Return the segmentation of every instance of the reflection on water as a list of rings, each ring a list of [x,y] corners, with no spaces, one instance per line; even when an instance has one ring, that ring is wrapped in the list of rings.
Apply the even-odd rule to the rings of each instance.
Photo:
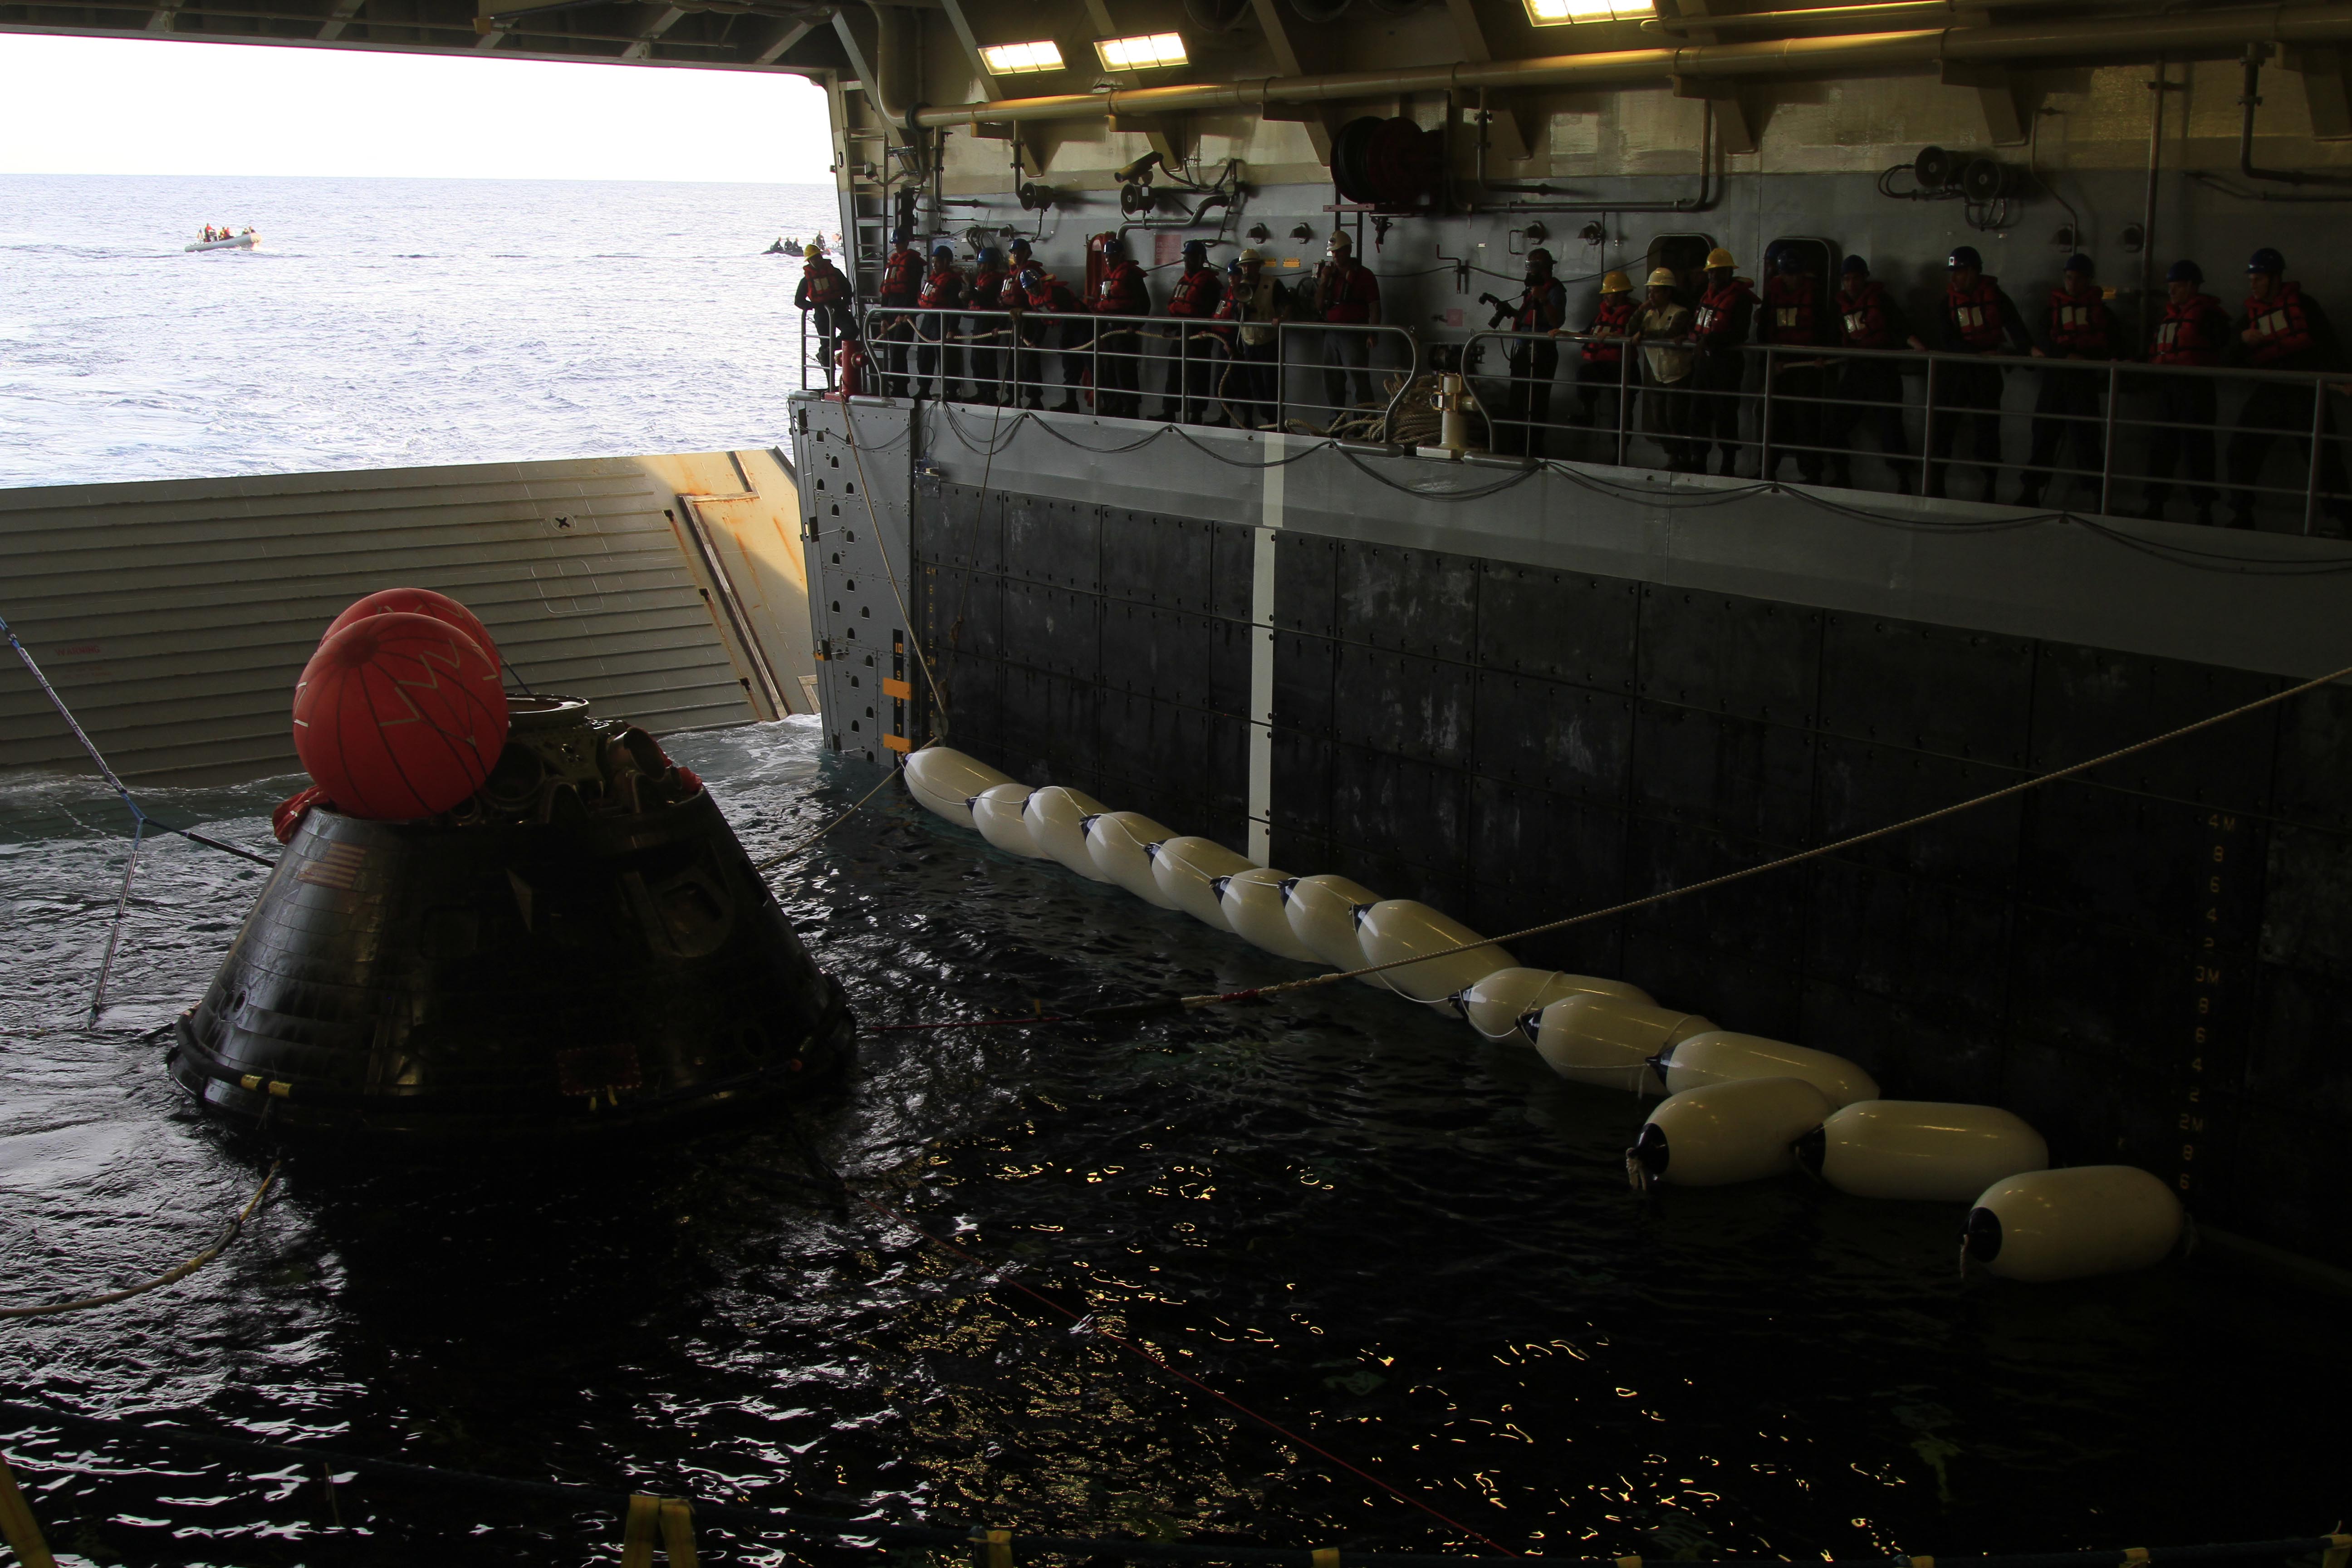
[[[1792,1181],[1634,1199],[1619,1155],[1643,1112],[1632,1099],[1558,1083],[1531,1054],[1352,985],[1098,1037],[1014,1030],[872,1037],[851,1082],[807,1122],[822,1152],[865,1193],[983,1259],[960,1263],[861,1205],[829,1213],[787,1132],[758,1127],[566,1163],[352,1176],[290,1163],[284,1191],[228,1259],[163,1292],[69,1319],[0,1324],[0,1387],[100,1414],[150,1415],[458,1468],[897,1518],[1087,1532],[1219,1534],[1355,1548],[1467,1546],[1461,1537],[1005,1288],[1015,1278],[1511,1548],[1673,1558],[1968,1552],[2272,1537],[2327,1529],[2342,1500],[2329,1445],[2245,1441],[2304,1426],[2352,1383],[2322,1308],[2264,1284],[2188,1270],[2041,1290],[1955,1279],[1956,1207],[1865,1203]],[[121,868],[121,813],[82,781],[17,780],[0,791],[0,1250],[8,1300],[83,1292],[152,1273],[198,1249],[257,1179],[260,1156],[192,1116],[161,1074],[161,1027],[199,993],[259,885],[260,869],[173,839],[149,849],[101,1026],[80,1026]],[[992,849],[888,794],[782,877],[792,919],[870,1021],[924,1019],[1168,990],[1228,989],[1297,973],[1183,917]],[[613,1521],[378,1483],[340,1488],[337,1529],[315,1476],[0,1431],[61,1546],[94,1563],[579,1562],[614,1542]],[[870,781],[818,761],[814,729],[790,723],[678,738],[756,858],[826,820]],[[158,811],[262,848],[285,782],[159,795]],[[782,1563],[792,1552],[741,1543],[715,1561]]]

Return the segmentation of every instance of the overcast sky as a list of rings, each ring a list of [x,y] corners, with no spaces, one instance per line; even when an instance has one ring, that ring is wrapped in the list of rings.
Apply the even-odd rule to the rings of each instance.
[[[581,65],[310,48],[0,34],[0,173],[359,175],[827,183],[829,133],[823,91],[801,78],[770,73]]]

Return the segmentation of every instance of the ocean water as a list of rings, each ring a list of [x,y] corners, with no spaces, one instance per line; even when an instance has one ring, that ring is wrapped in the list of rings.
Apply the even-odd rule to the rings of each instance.
[[[78,1316],[0,1323],[0,1397],[485,1472],[958,1527],[1467,1552],[1476,1541],[1036,1306],[1024,1284],[1160,1352],[1222,1394],[1507,1549],[1685,1561],[1725,1555],[1805,1560],[2273,1539],[2331,1528],[2345,1500],[2330,1415],[2352,1391],[2339,1304],[2206,1267],[2040,1289],[1957,1276],[1958,1206],[1851,1200],[1800,1179],[1635,1197],[1620,1159],[1646,1107],[1630,1096],[1561,1083],[1524,1047],[1484,1044],[1433,1012],[1352,984],[1122,1030],[868,1035],[845,1088],[802,1113],[806,1135],[874,1208],[813,1204],[794,1138],[774,1126],[608,1151],[593,1163],[370,1175],[290,1161],[278,1194],[227,1258],[176,1286]],[[172,839],[154,847],[135,886],[109,1006],[92,1028],[84,1015],[121,878],[121,812],[86,780],[16,777],[0,799],[0,1301],[59,1299],[131,1282],[194,1253],[254,1186],[265,1157],[192,1113],[163,1077],[161,1027],[200,993],[260,884],[257,868]],[[996,851],[890,790],[774,879],[795,929],[873,1025],[1260,984],[1302,971],[1112,889]],[[0,1443],[68,1564],[580,1564],[613,1560],[614,1520],[541,1502],[369,1479],[325,1489],[314,1469],[92,1440],[0,1415]],[[842,812],[874,778],[821,752],[814,726],[790,721],[675,738],[756,858]],[[267,808],[299,780],[158,794],[158,810],[268,851]],[[704,1563],[879,1564],[874,1552],[706,1532]]]
[[[0,175],[0,487],[760,447],[780,437],[785,395],[799,384],[798,260],[760,254],[773,239],[839,227],[830,186],[494,181]],[[259,230],[257,252],[184,253],[205,223]]]

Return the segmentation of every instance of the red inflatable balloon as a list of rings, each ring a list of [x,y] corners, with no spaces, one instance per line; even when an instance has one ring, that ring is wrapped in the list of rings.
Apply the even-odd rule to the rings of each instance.
[[[305,668],[293,706],[295,744],[302,763],[341,812],[377,819],[413,819],[454,808],[478,789],[498,760],[509,731],[509,711],[497,667],[475,640],[441,620],[414,613],[392,612],[363,616],[326,637]]]
[[[352,604],[337,616],[321,637],[322,643],[352,622],[372,616],[394,613],[418,614],[440,620],[466,633],[496,667],[501,662],[498,647],[483,624],[458,601],[436,592],[421,588],[397,587],[375,592]]]

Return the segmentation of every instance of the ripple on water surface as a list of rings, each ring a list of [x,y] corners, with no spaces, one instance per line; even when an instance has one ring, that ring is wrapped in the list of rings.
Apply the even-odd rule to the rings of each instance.
[[[1059,1318],[1008,1281],[1087,1313],[1335,1455],[1512,1548],[1675,1557],[1946,1552],[2273,1537],[2326,1529],[2344,1501],[2328,1444],[2281,1442],[2346,1393],[2347,1352],[2317,1307],[2265,1284],[2181,1271],[2038,1290],[1954,1279],[1956,1207],[1862,1203],[1791,1182],[1633,1199],[1619,1162],[1640,1107],[1554,1080],[1533,1056],[1353,985],[1103,1037],[1006,1030],[869,1038],[852,1082],[809,1122],[823,1153],[866,1195],[971,1250],[977,1264],[944,1258],[893,1217],[813,1205],[792,1137],[759,1127],[545,1167],[360,1177],[290,1165],[282,1194],[228,1258],[169,1290],[71,1318],[0,1324],[0,1388],[96,1413],[156,1417],[469,1469],[944,1522],[1122,1533],[1222,1533],[1300,1543],[1463,1549],[1464,1537]],[[0,1252],[11,1300],[86,1291],[152,1273],[198,1249],[258,1177],[257,1163],[183,1107],[162,1076],[160,1028],[199,993],[261,882],[258,868],[168,839],[142,865],[110,1006],[96,1030],[81,1026],[123,858],[108,805],[79,780],[0,786]],[[890,793],[781,877],[787,911],[870,1022],[988,1013],[1108,991],[1227,988],[1297,973],[1180,915],[990,848]],[[297,1470],[86,1444],[0,1426],[58,1544],[91,1561],[233,1563],[584,1561],[612,1521],[373,1482],[341,1489],[336,1513]],[[792,722],[677,738],[756,858],[839,812],[871,779],[818,759],[815,731]],[[161,795],[162,806],[258,847],[283,782]],[[783,1563],[781,1544],[737,1543],[716,1561]]]

